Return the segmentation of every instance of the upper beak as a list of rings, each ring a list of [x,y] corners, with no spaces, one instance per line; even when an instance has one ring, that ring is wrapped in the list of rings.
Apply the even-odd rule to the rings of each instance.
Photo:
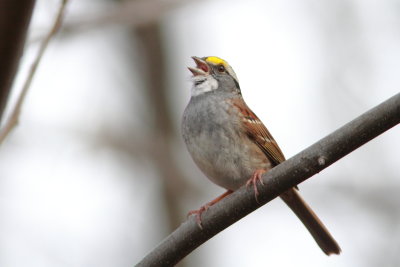
[[[192,73],[194,76],[198,76],[200,75],[204,76],[210,73],[210,68],[205,60],[202,59],[198,57],[193,56],[192,58],[195,62],[196,64],[196,68],[188,67],[188,68]]]

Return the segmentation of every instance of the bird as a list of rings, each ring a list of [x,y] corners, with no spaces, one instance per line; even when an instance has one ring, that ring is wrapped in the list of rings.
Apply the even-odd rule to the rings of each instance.
[[[190,211],[188,215],[196,215],[198,224],[201,228],[201,214],[210,207],[242,186],[246,185],[254,188],[255,197],[258,197],[257,183],[262,183],[262,175],[286,160],[276,141],[261,121],[244,101],[236,74],[228,62],[216,56],[198,57],[192,56],[196,66],[188,68],[192,74],[191,79],[192,84],[190,100],[183,113],[181,127],[182,136],[188,151],[198,168],[214,183],[227,190],[224,194],[202,206],[197,210]],[[293,187],[279,196],[300,219],[324,253],[328,255],[341,253],[341,249],[336,241],[318,217],[300,195],[297,187]]]

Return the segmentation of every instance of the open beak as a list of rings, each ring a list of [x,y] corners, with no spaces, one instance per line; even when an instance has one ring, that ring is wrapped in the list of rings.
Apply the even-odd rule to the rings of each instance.
[[[210,68],[205,60],[202,59],[198,57],[193,56],[192,58],[195,62],[196,63],[196,67],[195,68],[189,67],[187,68],[192,72],[193,76],[205,76],[209,74],[210,72]]]

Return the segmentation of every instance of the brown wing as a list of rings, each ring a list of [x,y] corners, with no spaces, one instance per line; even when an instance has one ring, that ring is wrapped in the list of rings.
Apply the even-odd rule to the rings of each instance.
[[[233,104],[239,111],[243,116],[243,123],[248,136],[254,141],[271,161],[275,165],[277,165],[285,160],[285,158],[281,150],[275,140],[261,121],[251,110],[242,99],[232,99]]]
[[[290,189],[281,195],[281,197],[300,219],[309,231],[317,243],[327,255],[334,254],[340,254],[341,250],[338,244],[318,217],[300,196],[297,192],[297,187]],[[234,105],[242,115],[243,124],[248,135],[260,148],[271,161],[275,165],[277,165],[285,160],[284,156],[282,152],[274,139],[267,129],[259,119],[250,109],[241,98],[232,100]]]

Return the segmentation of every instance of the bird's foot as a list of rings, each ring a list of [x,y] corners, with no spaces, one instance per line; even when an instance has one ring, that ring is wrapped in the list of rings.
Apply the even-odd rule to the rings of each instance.
[[[253,185],[255,196],[256,201],[258,202],[258,196],[259,194],[257,186],[257,182],[260,182],[261,185],[264,185],[262,178],[262,175],[267,172],[267,171],[263,169],[259,169],[255,171],[251,177],[246,183],[246,187]]]
[[[211,201],[200,207],[200,209],[196,210],[189,211],[187,216],[194,215],[196,215],[196,221],[200,229],[203,229],[202,225],[202,221],[201,217],[202,213],[206,211],[208,208],[221,200],[232,193],[234,192],[232,190],[228,190],[223,194],[219,196],[215,199]]]

